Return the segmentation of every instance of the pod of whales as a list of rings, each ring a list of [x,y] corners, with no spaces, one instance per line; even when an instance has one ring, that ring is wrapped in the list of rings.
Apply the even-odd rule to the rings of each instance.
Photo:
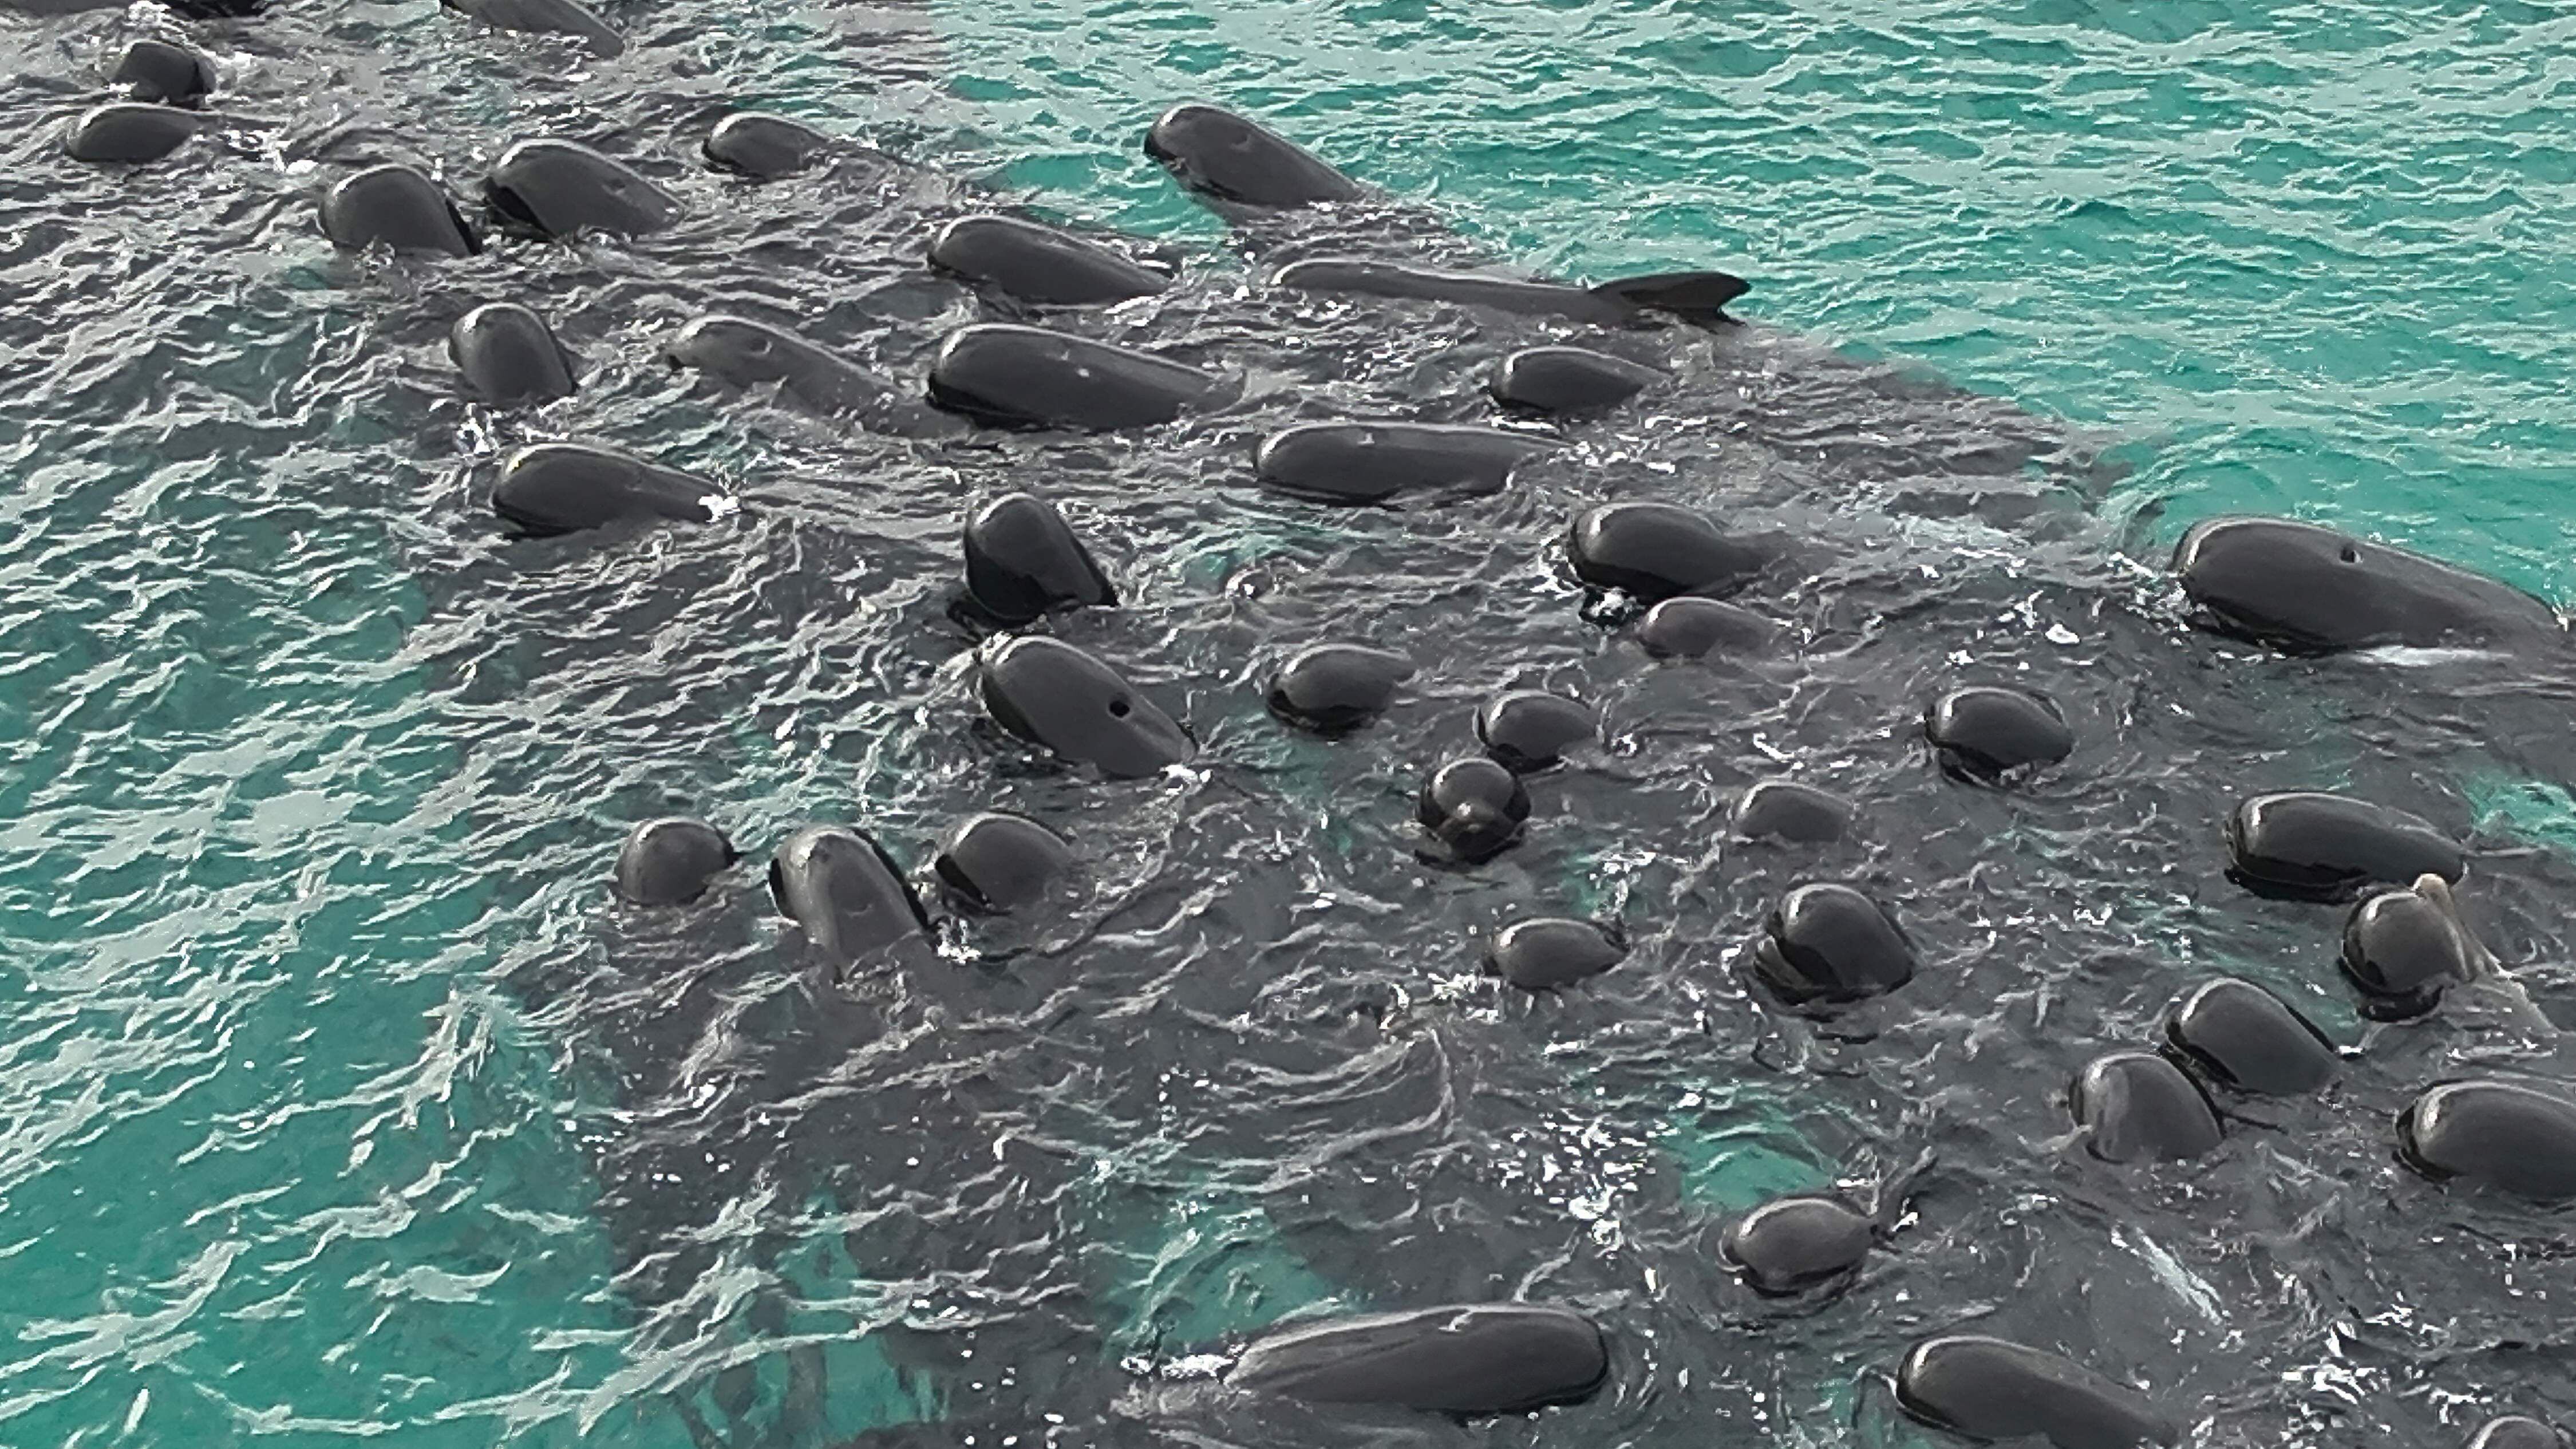
[[[929,260],[939,269],[1029,303],[1064,305],[1106,304],[1156,294],[1168,287],[1170,278],[1101,243],[1023,219],[1000,215],[977,215],[954,220],[935,234],[928,251]]]
[[[450,332],[450,355],[474,392],[490,405],[501,407],[544,402],[572,395],[578,386],[573,361],[540,315],[518,304],[494,303],[478,307],[457,320]]]
[[[571,533],[623,522],[710,522],[734,509],[734,500],[713,482],[618,451],[584,444],[550,443],[522,448],[504,460],[491,500],[494,511],[525,535],[539,537]]]
[[[2176,1444],[2181,1427],[2145,1396],[2057,1354],[1986,1336],[1948,1335],[1919,1342],[1905,1356],[1896,1374],[1897,1400],[1908,1413],[1930,1425],[1979,1441],[2044,1440],[2058,1449],[2133,1449],[2137,1446]]]
[[[485,176],[486,193],[497,212],[545,237],[562,240],[586,233],[633,235],[661,230],[677,221],[682,211],[677,199],[628,166],[587,147],[566,140],[542,138],[519,142],[504,152]]]
[[[2195,529],[2175,558],[2186,594],[2226,632],[2294,652],[2557,638],[2559,622],[2539,601],[2425,558],[2278,520],[2224,520]],[[1226,1376],[1236,1388],[1319,1402],[1485,1415],[1582,1400],[1607,1381],[1608,1353],[1598,1326],[1566,1310],[1486,1304],[1294,1326],[1256,1343]],[[2416,817],[2326,795],[2249,800],[2228,831],[2232,874],[2256,888],[2327,900],[2424,875],[2436,884],[2362,900],[2346,933],[2346,969],[2371,996],[2424,1006],[2486,967],[2439,884],[2465,869],[2459,846]],[[2166,1056],[2115,1052],[2086,1066],[2072,1104],[2099,1154],[2127,1159],[2186,1156],[2217,1142],[2217,1117],[2190,1072],[2235,1092],[2313,1091],[2339,1061],[2314,1027],[2261,987],[2229,979],[2196,987],[2164,1019]],[[1222,377],[1141,351],[1032,328],[977,324],[950,335],[929,378],[938,405],[1004,426],[1106,430],[1164,422],[1232,395]],[[1691,509],[1635,500],[1584,511],[1565,544],[1577,579],[1650,605],[1633,638],[1667,659],[1767,649],[1778,630],[1760,616],[1715,600],[1763,570],[1768,556]],[[2179,1429],[2146,1399],[2055,1355],[1992,1339],[1947,1336],[1916,1345],[1897,1374],[1900,1400],[1917,1418],[1974,1438],[2042,1437],[2067,1449],[2173,1442]],[[1010,732],[1113,777],[1143,776],[1195,756],[1196,741],[1103,662],[1059,640],[1029,635],[988,641],[977,656],[983,706]],[[2576,1107],[2541,1089],[2485,1080],[2427,1089],[2398,1125],[2403,1159],[2419,1173],[2555,1202],[2576,1192]],[[1462,304],[1591,325],[1629,325],[1655,314],[1714,325],[1745,284],[1721,273],[1678,273],[1586,287],[1393,262],[1331,258],[1281,268],[1278,287]],[[1310,423],[1275,471],[1264,442],[1263,482],[1327,501],[1378,501],[1417,487],[1498,490],[1545,439],[1453,423]],[[1518,839],[1532,808],[1518,771],[1543,769],[1599,729],[1588,708],[1558,695],[1499,695],[1474,722],[1491,756],[1446,760],[1420,792],[1419,819],[1457,860],[1486,861]],[[712,520],[734,506],[717,484],[605,449],[558,443],[522,448],[505,461],[491,506],[527,534],[561,534],[621,521]],[[1782,897],[1754,948],[1756,976],[1792,1005],[1839,1005],[1885,994],[1912,979],[1915,951],[1884,909],[1850,886],[1808,883]],[[790,836],[768,867],[772,897],[812,946],[844,961],[924,934],[927,915],[894,861],[864,832],[813,826]],[[929,243],[933,266],[1011,301],[1047,306],[1097,305],[1174,288],[1173,279],[1090,240],[998,215],[954,220]],[[1356,183],[1283,138],[1211,106],[1182,106],[1157,120],[1146,148],[1196,193],[1227,206],[1282,208],[1375,200]],[[655,231],[679,219],[678,200],[626,166],[566,141],[514,146],[487,181],[494,209],[546,237]],[[1116,603],[1106,576],[1049,505],[1019,494],[1012,513],[966,543],[967,594],[991,616],[1016,626],[1065,606]],[[884,385],[821,347],[742,319],[700,319],[670,351],[674,361],[832,413],[889,406]],[[1776,1200],[1734,1224],[1724,1254],[1758,1291],[1803,1291],[1850,1272],[1874,1241],[1872,1220],[1836,1198]],[[1074,860],[1065,839],[1025,815],[974,814],[943,838],[929,870],[958,909],[1002,914],[1038,901]],[[323,229],[337,245],[466,257],[480,245],[444,192],[417,170],[384,166],[346,178],[323,198]],[[1318,734],[1345,733],[1383,717],[1413,665],[1390,651],[1330,644],[1290,658],[1265,689],[1274,714]],[[1993,690],[2007,699],[1937,700],[1924,725],[1935,747],[1980,779],[2065,759],[2064,718],[2037,695]],[[1509,352],[1487,384],[1502,406],[1558,418],[1608,409],[1676,375],[1575,345]],[[470,387],[497,404],[571,393],[571,363],[535,312],[501,303],[466,314],[449,340]],[[616,895],[636,906],[682,906],[705,898],[736,852],[711,825],[672,818],[639,826],[618,855]],[[1573,984],[1623,959],[1619,936],[1586,920],[1517,920],[1486,947],[1495,974],[1533,991]],[[1823,845],[1849,832],[1852,803],[1809,786],[1768,779],[1745,789],[1731,822],[1738,835]],[[65,142],[80,160],[152,161],[181,146],[201,123],[165,106],[110,107],[86,115]],[[828,138],[778,117],[738,112],[707,137],[711,163],[762,180],[806,169]],[[492,26],[570,34],[613,56],[624,42],[576,0],[449,0]],[[203,96],[213,73],[182,51],[116,81],[179,107]],[[2499,1420],[2478,1432],[2485,1449],[2522,1449],[2519,1422]],[[1730,680],[1716,670],[1661,672],[1665,685]]]
[[[2251,797],[2241,803],[2226,826],[2231,878],[2257,893],[2302,899],[2339,900],[2371,885],[2397,885],[2430,873],[2456,883],[2467,868],[2462,848],[2431,823],[2407,813],[2346,796],[2322,792],[2285,792]]]
[[[1093,765],[1114,778],[1149,776],[1195,756],[1196,743],[1185,730],[1106,664],[1068,643],[1039,634],[1002,637],[985,645],[979,657],[979,695],[992,718],[1012,734],[1075,762]]]
[[[1554,446],[1545,440],[1472,425],[1372,421],[1297,424],[1268,435],[1255,449],[1255,473],[1261,484],[1291,495],[1339,504],[1377,504],[1408,492],[1453,491],[1473,495],[1502,490],[1517,464]]]
[[[2511,1081],[2489,1079],[2445,1083],[2425,1090],[2401,1115],[2398,1131],[2402,1161],[2435,1182],[2453,1180],[2543,1202],[2576,1200],[2576,1103],[2559,1094]]]
[[[2383,646],[2503,645],[2564,636],[2562,622],[2547,605],[2517,590],[2418,554],[2357,538],[2313,524],[2266,518],[2218,518],[2190,528],[2178,546],[2173,566],[2189,599],[2223,632],[2291,652],[2320,653]]]
[[[1040,328],[1009,324],[974,324],[956,330],[940,345],[930,371],[929,394],[935,404],[979,421],[1017,427],[1107,431],[1168,423],[1191,409],[1219,402],[1226,390],[1225,379],[1187,365],[1128,348]]]
[[[1483,1304],[1367,1316],[1285,1328],[1251,1345],[1225,1375],[1232,1387],[1316,1403],[1396,1406],[1470,1416],[1520,1413],[1543,1406],[1580,1403],[1598,1391],[1610,1373],[1606,1343],[1597,1325],[1571,1310],[1527,1304]]]

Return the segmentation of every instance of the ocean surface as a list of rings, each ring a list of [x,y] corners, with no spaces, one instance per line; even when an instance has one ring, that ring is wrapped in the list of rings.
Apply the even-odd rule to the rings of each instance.
[[[2429,1190],[2387,1161],[2388,1116],[2440,1070],[2546,1053],[2474,1022],[2387,1035],[2358,1020],[2331,966],[2336,914],[2242,902],[2217,880],[2216,811],[2248,788],[2355,784],[2475,839],[2492,942],[2557,1004],[2576,826],[2547,744],[2568,696],[2390,666],[2278,666],[2189,637],[2153,572],[2186,522],[2235,510],[2300,515],[2431,552],[2566,603],[2576,592],[2574,15],[2517,3],[1405,3],[605,4],[633,47],[610,62],[418,4],[324,0],[251,21],[182,23],[152,7],[0,21],[0,1444],[835,1446],[917,1425],[923,1442],[1318,1442],[1341,1429],[1204,1402],[1207,1358],[1287,1313],[1503,1295],[1567,1298],[1612,1322],[1622,1382],[1600,1405],[1486,1426],[1374,1424],[1380,1442],[1926,1444],[1875,1381],[1912,1336],[1967,1322],[2062,1347],[2167,1394],[2202,1443],[2448,1444],[2503,1407],[2573,1416],[2564,1226]],[[1571,464],[1453,525],[1220,506],[1243,440],[1283,419],[1452,393],[1498,331],[1251,298],[1233,242],[1137,149],[1162,106],[1195,97],[1246,110],[1513,265],[1586,280],[1687,265],[1738,271],[1777,363],[1700,358],[1692,377],[1772,378],[1585,444],[1602,477],[1849,544],[1770,602],[1817,646],[1807,674],[1661,672],[1590,624],[1537,553],[1595,487]],[[973,306],[910,265],[927,193],[824,179],[757,194],[695,168],[695,141],[728,106],[775,108],[1066,217],[1156,237],[1185,261],[1195,301],[1117,324],[1210,361],[1259,355],[1246,413],[1129,456],[1118,439],[889,452],[671,372],[655,349],[695,311],[763,308],[901,374]],[[1078,636],[1180,703],[1207,750],[1190,781],[1137,787],[1065,779],[976,733],[942,604],[962,499],[1002,484],[1058,491],[1136,606]],[[762,902],[757,863],[800,820],[863,821],[914,863],[949,820],[989,802],[1041,813],[1082,843],[1098,879],[1062,920],[944,928],[950,979],[821,1006]],[[2141,1041],[2188,967],[2254,973],[2375,1063],[2323,1104],[2273,1110],[2211,1165],[2119,1174],[2071,1155],[2051,1088],[2102,1045]],[[1903,822],[1836,869],[1880,883],[1947,983],[1842,1036],[1775,1019],[1722,966],[1795,866],[1717,850],[1725,802],[1764,763],[1828,781]],[[447,266],[337,255],[313,223],[317,187],[361,160],[420,160],[462,192],[510,139],[568,133],[638,160],[703,219],[663,243],[505,244]],[[1500,682],[1548,683],[1605,704],[1603,752],[1537,792],[1547,827],[1493,871],[1432,872],[1407,854],[1409,790]],[[478,501],[502,447],[558,434],[609,440],[741,482],[759,519],[734,534],[512,544]],[[1708,1261],[1707,1231],[1768,1195],[1891,1172],[1929,1145],[1947,1164],[1882,1266],[1830,1304],[1755,1306]],[[1962,795],[1890,740],[1940,669],[2020,668],[2070,702],[2079,762],[2029,803]],[[57,141],[130,36],[175,31],[223,59],[226,125],[153,168],[85,169]],[[1426,651],[1414,709],[1353,750],[1282,737],[1250,687],[1263,651],[1356,624]],[[731,909],[679,932],[615,918],[603,882],[627,826],[671,811],[717,820],[745,851]],[[443,346],[452,316],[500,298],[538,305],[589,363],[584,395],[534,419],[462,403]],[[1474,936],[1519,913],[1620,916],[1638,961],[1570,1005],[1508,1000],[1475,973]],[[1908,503],[1960,470],[1946,429],[2048,439],[2017,471],[2077,521],[2024,536]],[[1891,402],[1816,359],[1920,384]],[[1962,558],[2009,585],[1924,586]]]

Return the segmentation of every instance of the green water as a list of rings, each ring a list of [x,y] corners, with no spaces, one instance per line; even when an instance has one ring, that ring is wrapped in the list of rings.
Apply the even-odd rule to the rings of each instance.
[[[2576,403],[2565,383],[2576,283],[2562,222],[2576,212],[2576,16],[2510,3],[1577,3],[978,2],[938,8],[975,144],[1002,174],[1072,212],[1205,244],[1218,236],[1134,147],[1159,104],[1195,95],[1251,110],[1358,175],[1441,208],[1508,258],[1568,276],[1711,264],[1755,278],[1748,315],[1891,356],[2124,438],[2135,467],[2108,506],[2181,520],[2236,509],[2294,512],[2414,545],[2566,600],[2576,519]],[[256,450],[173,441],[143,470],[48,442],[13,422],[0,437],[11,597],[67,577],[82,588],[0,622],[0,1005],[0,1264],[7,1264],[0,1443],[81,1445],[688,1445],[661,1394],[673,1371],[634,1350],[571,1131],[585,1109],[499,983],[525,907],[444,870],[473,783],[407,706],[422,686],[402,643],[423,612],[378,537],[320,537]],[[1132,1343],[1221,1335],[1313,1300],[1329,1287],[1263,1245],[1239,1203],[1155,1186],[1098,1208],[1103,1298],[1133,1313]],[[1725,1208],[1821,1177],[1774,1122],[1721,1113],[1676,1118],[1662,1140],[1696,1198]],[[930,1412],[913,1383],[849,1347],[833,1369],[839,1426]],[[2490,811],[2544,837],[2573,838],[2565,794],[2506,782],[2482,787]],[[791,42],[746,83],[794,99]],[[244,591],[207,560],[268,560],[266,582]],[[193,506],[217,484],[250,491],[257,509]]]

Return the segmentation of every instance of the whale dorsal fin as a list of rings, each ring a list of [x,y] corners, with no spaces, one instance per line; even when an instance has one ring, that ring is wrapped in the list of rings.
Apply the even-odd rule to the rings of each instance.
[[[1682,271],[1620,278],[1591,287],[1590,294],[1642,310],[1658,311],[1700,323],[1728,321],[1722,308],[1749,290],[1749,283],[1733,275],[1715,271]]]

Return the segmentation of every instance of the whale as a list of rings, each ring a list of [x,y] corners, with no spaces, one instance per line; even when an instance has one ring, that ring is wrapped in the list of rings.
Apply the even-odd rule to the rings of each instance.
[[[1264,437],[1254,451],[1254,474],[1261,484],[1281,492],[1321,502],[1350,505],[1380,504],[1410,493],[1491,494],[1507,486],[1517,466],[1554,448],[1551,441],[1476,425],[1371,420],[1297,424]]]
[[[578,386],[575,363],[543,319],[531,309],[512,303],[490,303],[467,312],[452,325],[449,337],[450,356],[474,393],[486,403],[499,407],[545,402],[573,395]]]
[[[1665,273],[1621,279],[1591,287],[1361,259],[1312,257],[1290,263],[1270,274],[1269,286],[1292,290],[1454,303],[1601,324],[1622,324],[1649,313],[1709,324],[1725,321],[1724,306],[1750,290],[1745,280],[1719,272]]]
[[[711,166],[756,181],[776,180],[804,171],[835,144],[829,136],[790,118],[760,111],[737,111],[718,121],[701,144],[701,153]]]
[[[1321,1403],[1387,1405],[1467,1416],[1510,1414],[1558,1404],[1580,1403],[1596,1394],[1611,1374],[1607,1346],[1598,1326],[1578,1313],[1560,1307],[1518,1304],[1474,1304],[1341,1319],[1285,1329],[1251,1344],[1226,1373],[1226,1383],[1242,1390]]]
[[[1099,305],[1159,294],[1171,284],[1170,275],[1146,266],[1108,245],[1030,220],[1001,214],[978,214],[947,223],[932,239],[926,254],[933,267],[1025,302],[1069,306]]]
[[[364,169],[339,178],[323,194],[318,205],[322,228],[335,245],[352,250],[381,245],[399,253],[419,253],[461,257],[479,254],[482,243],[447,194],[427,174],[407,165],[389,163]]]
[[[850,360],[782,328],[747,318],[720,314],[693,319],[665,345],[664,355],[673,366],[693,369],[739,389],[776,385],[781,396],[807,411],[826,416],[844,416],[873,428],[917,433],[939,429],[934,413],[898,393],[893,385]]]
[[[525,536],[544,537],[580,532],[619,522],[711,522],[735,510],[735,501],[716,483],[617,450],[579,443],[544,443],[519,449],[503,461],[491,497],[492,510]]]
[[[1929,1338],[1908,1349],[1895,1374],[1898,1401],[1907,1413],[1930,1425],[1979,1441],[2043,1440],[2059,1449],[2133,1449],[2176,1444],[2182,1430],[2173,1417],[2144,1395],[2058,1354],[1984,1335],[1954,1334]]]
[[[64,132],[63,149],[73,158],[84,162],[142,164],[165,159],[197,134],[207,121],[195,112],[155,104],[120,102],[95,107],[76,118]]]
[[[1110,431],[1171,422],[1189,410],[1221,403],[1228,390],[1226,380],[1204,370],[1134,349],[1031,326],[985,323],[959,328],[941,342],[929,374],[929,398],[941,407],[981,421],[1012,427]]]
[[[657,231],[672,225],[682,212],[678,199],[623,163],[577,143],[555,138],[537,138],[516,142],[500,156],[486,174],[483,188],[494,209],[510,222],[553,240],[565,240],[584,233],[632,235]]]
[[[615,57],[625,53],[625,39],[601,17],[577,0],[440,0],[443,6],[497,29],[522,32],[560,34],[580,38],[597,56]]]
[[[215,63],[201,51],[167,40],[148,37],[131,41],[108,76],[110,84],[121,88],[129,101],[193,108],[199,106],[218,84]]]
[[[2186,532],[2176,549],[2172,568],[2185,595],[2217,631],[2293,653],[2325,653],[2381,647],[2525,646],[2564,638],[2564,623],[2549,606],[2528,594],[2421,554],[2359,538],[2316,524],[2273,518],[2224,517],[2202,521]]]

